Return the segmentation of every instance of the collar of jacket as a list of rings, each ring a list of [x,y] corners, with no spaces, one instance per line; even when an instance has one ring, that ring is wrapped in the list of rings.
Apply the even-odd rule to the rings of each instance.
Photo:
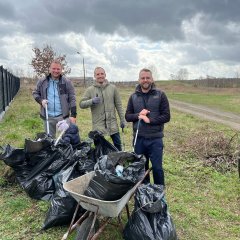
[[[152,83],[150,90],[146,93],[148,93],[152,94],[153,93],[156,91],[156,87],[155,83]],[[141,87],[139,83],[136,88],[136,93],[141,94],[143,93]]]
[[[105,81],[101,84],[99,83],[95,80],[94,86],[100,88],[105,88],[109,83],[107,79],[105,79]]]

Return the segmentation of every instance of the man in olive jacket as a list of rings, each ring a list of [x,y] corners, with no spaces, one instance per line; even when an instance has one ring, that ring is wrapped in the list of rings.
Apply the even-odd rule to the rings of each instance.
[[[109,83],[107,79],[106,80],[106,75],[105,70],[101,67],[95,67],[94,74],[95,82],[93,85],[86,89],[84,95],[80,101],[80,108],[84,109],[85,108],[91,108],[92,118],[92,126],[93,130],[97,130],[101,132],[105,135],[110,135],[112,139],[114,146],[120,151],[122,150],[121,146],[121,142],[117,120],[116,111],[117,110],[120,121],[120,125],[122,129],[125,127],[125,123],[124,114],[120,97],[119,93],[115,85]]]

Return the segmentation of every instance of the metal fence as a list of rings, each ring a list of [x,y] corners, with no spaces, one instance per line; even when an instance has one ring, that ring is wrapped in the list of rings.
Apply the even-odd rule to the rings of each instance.
[[[0,66],[0,121],[2,117],[10,103],[12,101],[14,97],[17,93],[20,87],[20,78],[17,77],[12,74],[3,68],[3,66]]]

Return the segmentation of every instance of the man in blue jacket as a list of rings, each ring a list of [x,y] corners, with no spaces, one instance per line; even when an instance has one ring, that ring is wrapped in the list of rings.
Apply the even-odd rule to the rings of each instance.
[[[56,124],[61,120],[69,118],[71,122],[76,123],[76,117],[77,113],[76,108],[76,98],[74,88],[70,80],[62,76],[62,65],[60,61],[54,60],[51,64],[49,70],[50,74],[46,77],[42,79],[40,79],[37,83],[36,89],[32,93],[35,100],[40,104],[41,108],[40,113],[40,117],[44,120],[45,131],[47,131],[46,114],[45,109],[47,105],[48,111],[49,133],[54,139],[56,136]]]
[[[164,173],[162,165],[163,155],[163,136],[164,124],[170,121],[170,112],[169,103],[167,97],[164,92],[156,88],[153,80],[152,73],[149,69],[144,68],[140,71],[139,76],[139,83],[134,93],[130,97],[129,99],[125,116],[127,122],[133,122],[133,134],[135,139],[138,126],[138,134],[134,151],[137,154],[144,154],[147,160],[145,167],[147,171],[149,167],[149,158],[152,164],[154,183],[156,184],[165,185],[164,177]],[[147,181],[151,181],[148,177]]]

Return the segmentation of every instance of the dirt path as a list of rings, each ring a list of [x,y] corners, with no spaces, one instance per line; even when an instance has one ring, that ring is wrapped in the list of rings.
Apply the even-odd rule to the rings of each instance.
[[[233,129],[238,130],[240,130],[240,115],[234,114],[229,112],[225,112],[214,109],[204,106],[200,105],[196,105],[188,103],[178,101],[174,100],[170,100],[170,107],[174,108],[182,112],[183,112],[198,116],[202,118],[221,123],[229,126]]]

